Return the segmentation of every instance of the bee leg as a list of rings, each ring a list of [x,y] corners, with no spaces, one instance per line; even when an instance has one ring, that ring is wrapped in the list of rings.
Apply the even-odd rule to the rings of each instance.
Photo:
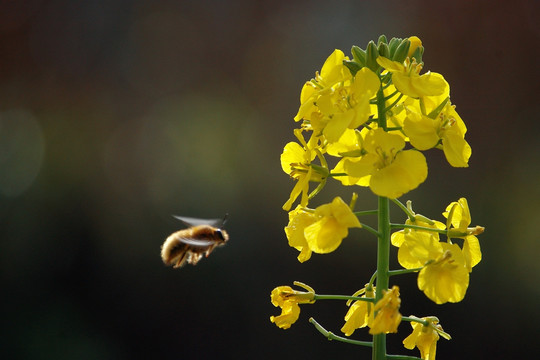
[[[208,248],[205,253],[205,257],[208,257],[212,251],[214,247],[215,246],[212,246]]]
[[[182,267],[185,263],[187,259],[187,252],[184,252],[180,257],[179,255],[177,262],[176,260],[176,264],[172,267],[174,268],[178,268]]]

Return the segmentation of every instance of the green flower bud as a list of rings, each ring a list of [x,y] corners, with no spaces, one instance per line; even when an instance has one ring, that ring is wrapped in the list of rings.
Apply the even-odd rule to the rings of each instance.
[[[390,57],[390,53],[388,45],[385,43],[380,43],[378,47],[378,51],[379,55],[384,57],[388,58]]]
[[[357,63],[361,65],[361,67],[364,67],[366,63],[366,52],[356,45],[352,47],[351,52],[353,56],[353,58]]]
[[[405,38],[397,48],[392,58],[392,60],[402,63],[406,58],[407,57],[410,46],[410,40]]]
[[[388,43],[387,39],[385,35],[381,35],[378,40],[377,44],[379,47],[382,43],[386,44]]]
[[[415,58],[417,63],[422,63],[422,56],[424,51],[424,47],[422,46],[420,46],[415,49],[415,51],[411,54],[410,59]]]
[[[376,44],[372,41],[371,40],[368,44],[366,51],[366,67],[367,67],[374,72],[378,72],[377,71],[380,67],[376,60],[379,55],[378,50]]]
[[[358,71],[362,68],[365,67],[354,61],[344,60],[343,63],[349,70],[354,77]]]
[[[396,50],[401,43],[402,39],[400,38],[392,38],[390,41],[390,43],[388,45],[390,52],[390,57],[392,60],[396,51]]]

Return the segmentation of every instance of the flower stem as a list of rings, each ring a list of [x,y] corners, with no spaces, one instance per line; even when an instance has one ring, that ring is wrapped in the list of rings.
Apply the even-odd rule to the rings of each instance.
[[[392,276],[405,274],[410,273],[417,272],[423,269],[423,267],[417,267],[419,268],[407,269],[393,270],[389,271],[389,276]]]
[[[388,360],[421,360],[421,358],[413,356],[392,355],[391,355],[387,355],[386,358]]]
[[[378,200],[379,205],[378,222],[378,231],[379,235],[378,240],[377,263],[376,297],[376,301],[379,301],[383,296],[383,291],[388,290],[389,284],[389,263],[390,241],[390,223],[389,200],[385,197],[379,197]],[[374,335],[373,340],[373,347],[372,360],[384,360],[386,357],[386,334],[382,334]]]
[[[392,199],[392,203],[393,202],[405,212],[405,213],[411,221],[414,221],[414,214],[402,203],[397,199]]]
[[[369,298],[356,296],[338,295],[314,294],[314,300],[350,300],[357,301],[374,302],[374,298]]]
[[[432,232],[436,232],[442,234],[446,234],[449,232],[445,229],[441,229],[428,227],[409,224],[399,224],[393,223],[389,225],[392,229],[399,228],[405,228],[424,231]],[[467,235],[468,234],[464,233],[463,236]]]
[[[311,323],[315,326],[318,331],[330,340],[335,340],[351,344],[369,347],[373,346],[372,342],[353,340],[335,335],[334,333],[328,331],[312,318],[310,318],[309,321]]]
[[[378,237],[379,235],[380,234],[376,230],[365,224],[361,223],[363,229],[366,230],[374,235]]]

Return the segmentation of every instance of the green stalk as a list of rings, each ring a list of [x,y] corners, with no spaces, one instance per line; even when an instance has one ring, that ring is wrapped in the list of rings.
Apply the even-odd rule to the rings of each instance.
[[[390,217],[389,202],[388,198],[379,196],[378,199],[378,239],[377,262],[377,272],[375,300],[378,301],[383,297],[383,291],[388,290],[389,284],[389,264],[390,242]],[[386,360],[386,334],[373,335],[373,343],[372,360]],[[386,131],[387,129],[386,113],[387,109],[383,90],[381,86],[377,94],[378,126]]]
[[[390,242],[390,224],[389,201],[387,197],[378,197],[379,208],[378,219],[379,235],[378,240],[377,263],[376,298],[375,296],[376,302],[380,300],[383,296],[383,290],[388,290],[389,284],[389,264]],[[386,334],[379,334],[373,336],[373,347],[372,360],[384,360],[386,357]]]

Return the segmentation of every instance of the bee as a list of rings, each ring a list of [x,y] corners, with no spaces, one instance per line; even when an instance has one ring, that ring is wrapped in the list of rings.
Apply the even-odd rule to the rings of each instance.
[[[173,233],[167,238],[161,248],[161,255],[163,262],[167,265],[173,265],[174,268],[181,268],[186,262],[195,266],[200,260],[204,254],[207,258],[215,247],[224,245],[228,241],[229,237],[226,231],[222,229],[227,219],[227,215],[222,219],[201,219],[176,216],[172,216],[184,223],[188,228]]]

